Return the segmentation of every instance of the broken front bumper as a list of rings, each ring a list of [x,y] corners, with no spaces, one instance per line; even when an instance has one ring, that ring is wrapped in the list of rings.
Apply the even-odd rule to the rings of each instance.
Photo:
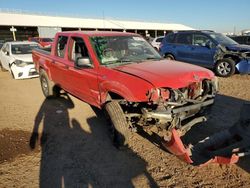
[[[236,66],[236,67],[239,72],[239,73],[244,74],[250,74],[250,59],[244,59],[240,61]]]
[[[173,129],[171,133],[171,138],[169,142],[164,141],[163,146],[179,158],[185,161],[194,165],[205,165],[209,163],[232,164],[238,162],[239,158],[245,156],[250,155],[250,115],[249,117],[250,103],[249,103],[243,105],[240,115],[240,120],[236,124],[229,128],[216,133],[204,139],[193,145],[190,145],[186,148],[180,138],[181,135],[179,130]]]
[[[179,132],[175,129],[173,129],[172,132],[172,136],[170,141],[168,142],[163,141],[163,146],[169,151],[183,161],[184,161],[190,164],[202,166],[210,163],[229,164],[233,164],[238,162],[240,156],[236,154],[232,154],[232,155],[227,157],[221,156],[214,156],[212,157],[203,153],[208,147],[208,146],[201,149],[197,146],[191,147],[192,146],[186,147],[185,147],[180,137],[180,136]],[[197,144],[197,145],[203,142],[202,140],[201,142]]]

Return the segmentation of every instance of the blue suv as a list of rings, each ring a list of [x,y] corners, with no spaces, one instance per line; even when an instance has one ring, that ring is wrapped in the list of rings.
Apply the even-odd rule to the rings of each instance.
[[[228,37],[222,34],[211,31],[201,31],[191,30],[189,31],[184,31],[172,32],[166,35],[161,44],[160,49],[160,54],[167,59],[181,61],[206,67],[214,70],[217,75],[223,77],[227,77],[233,74],[237,71],[243,74],[250,74],[250,46],[246,45],[241,45],[236,42]]]

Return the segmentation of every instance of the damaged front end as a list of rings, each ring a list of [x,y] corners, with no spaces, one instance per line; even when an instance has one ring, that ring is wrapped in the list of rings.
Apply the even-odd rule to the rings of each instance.
[[[236,69],[237,69],[240,74],[250,74],[250,54],[249,49],[245,50],[240,48],[236,48],[236,47],[232,49],[225,47],[219,44],[217,47],[217,50],[214,56],[214,62],[218,62],[218,61],[223,59],[224,58],[229,58],[233,60],[234,60]]]
[[[218,82],[216,77],[212,80],[204,79],[204,80],[191,83],[186,87],[177,89],[167,88],[162,88],[152,89],[146,94],[148,98],[148,102],[144,103],[135,103],[123,102],[123,107],[127,119],[130,124],[131,128],[136,129],[141,128],[150,135],[155,134],[161,138],[163,145],[172,153],[189,163],[192,163],[189,150],[185,148],[180,138],[182,136],[191,129],[191,127],[199,123],[206,121],[206,116],[210,107],[214,102],[214,98],[218,89]]]

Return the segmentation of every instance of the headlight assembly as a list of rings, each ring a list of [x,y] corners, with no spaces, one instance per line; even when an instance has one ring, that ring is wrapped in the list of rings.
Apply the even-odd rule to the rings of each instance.
[[[19,60],[15,60],[15,62],[14,62],[16,66],[21,67],[23,67],[27,65],[27,62],[26,62]]]

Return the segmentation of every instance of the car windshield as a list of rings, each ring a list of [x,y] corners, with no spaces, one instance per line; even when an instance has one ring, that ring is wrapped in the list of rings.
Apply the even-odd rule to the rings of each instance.
[[[54,41],[50,38],[42,38],[41,41],[44,42],[52,42]]]
[[[11,50],[12,54],[31,54],[33,49],[38,48],[38,45],[36,44],[12,44],[11,46]]]
[[[97,55],[101,64],[101,65],[110,66],[117,66],[125,64],[134,63],[138,63],[143,61],[152,60],[159,60],[162,58],[161,57],[157,51],[145,40],[141,37],[137,36],[94,36],[96,37],[91,37],[91,41]]]
[[[227,46],[228,45],[236,45],[239,44],[230,38],[222,34],[218,33],[210,33],[209,35],[216,41],[220,44]]]

